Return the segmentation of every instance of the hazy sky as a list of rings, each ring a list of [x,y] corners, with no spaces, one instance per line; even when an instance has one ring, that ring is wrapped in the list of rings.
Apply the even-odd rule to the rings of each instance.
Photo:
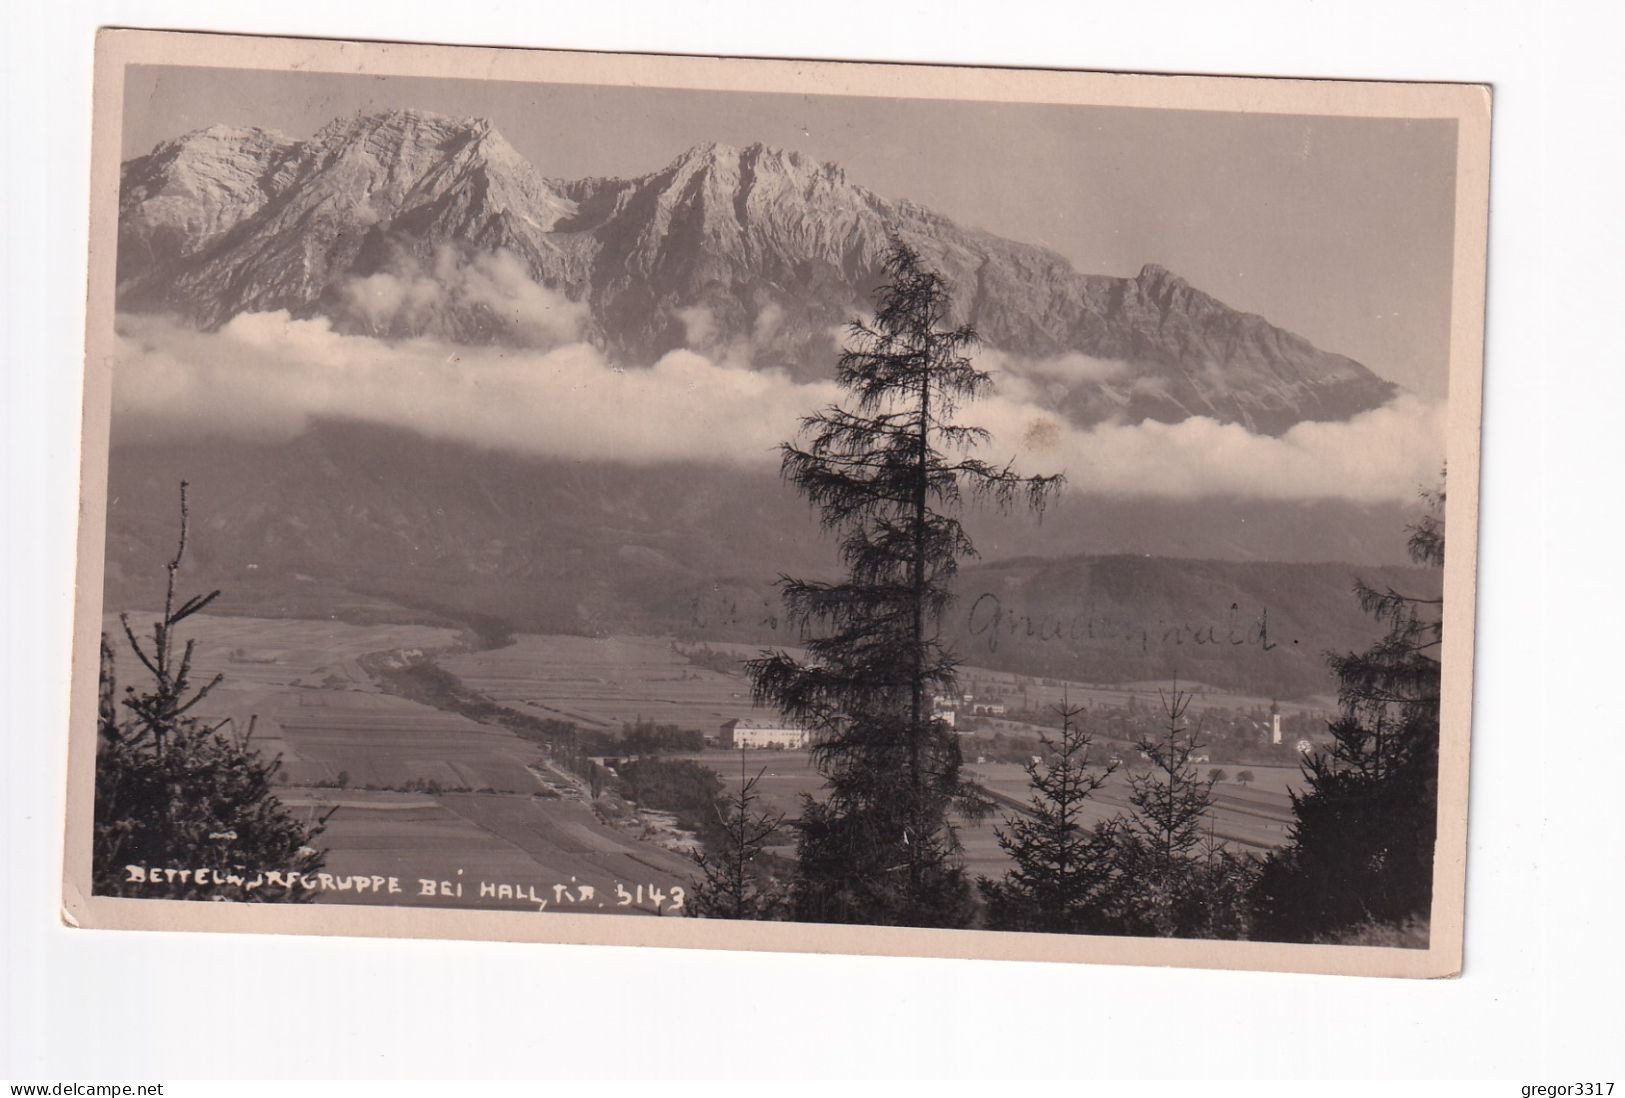
[[[643,175],[701,141],[775,144],[844,165],[849,179],[890,198],[912,198],[960,222],[1058,251],[1085,272],[1132,276],[1146,262],[1160,263],[1234,307],[1259,314],[1426,396],[1443,397],[1446,388],[1454,194],[1455,126],[1451,121],[1264,116],[1229,113],[676,90],[132,66],[127,85],[123,153],[140,156],[160,141],[215,123],[261,126],[305,138],[331,118],[361,110],[410,107],[487,118],[547,175]]]

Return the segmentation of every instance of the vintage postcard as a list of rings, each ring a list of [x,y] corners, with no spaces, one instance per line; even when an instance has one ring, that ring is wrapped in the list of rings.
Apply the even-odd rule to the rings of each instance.
[[[1490,100],[1484,86],[1161,76],[572,53],[107,30],[98,39],[75,676],[63,914],[74,926],[434,937],[1179,965],[1403,976],[1456,974],[1462,956]]]

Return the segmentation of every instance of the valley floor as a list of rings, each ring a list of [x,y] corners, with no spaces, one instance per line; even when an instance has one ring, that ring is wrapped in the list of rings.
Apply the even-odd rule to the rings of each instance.
[[[444,628],[199,615],[188,622],[197,643],[199,681],[218,672],[225,680],[207,701],[207,716],[254,722],[256,746],[284,762],[279,797],[294,811],[313,817],[332,811],[321,839],[334,880],[395,879],[385,888],[324,890],[321,902],[588,912],[677,914],[696,867],[682,851],[686,837],[650,814],[611,817],[597,811],[584,782],[548,761],[546,749],[504,728],[384,692],[362,659],[382,652],[402,661],[431,657],[472,690],[515,712],[575,722],[586,730],[615,731],[624,723],[648,721],[716,732],[726,720],[756,715],[743,674],[722,669],[747,652],[719,644],[698,658],[695,646],[656,637],[519,636],[511,646],[481,651],[460,650],[458,633]],[[1224,781],[1216,789],[1215,836],[1235,848],[1261,852],[1285,842],[1296,769],[1252,767],[1257,780],[1247,787]],[[714,768],[730,790],[759,770],[763,807],[798,816],[802,794],[816,794],[823,784],[806,751],[712,751],[679,755]],[[1008,865],[994,830],[1003,817],[1023,810],[1030,796],[1021,766],[978,758],[975,737],[966,737],[967,770],[997,802],[993,819],[961,826],[968,868],[975,875],[999,876]],[[1128,786],[1121,773],[1096,795],[1092,820],[1126,810]],[[1033,686],[1036,702],[1067,689],[1075,700],[1100,690],[1080,684]],[[1009,688],[1016,677],[971,669],[973,679]]]

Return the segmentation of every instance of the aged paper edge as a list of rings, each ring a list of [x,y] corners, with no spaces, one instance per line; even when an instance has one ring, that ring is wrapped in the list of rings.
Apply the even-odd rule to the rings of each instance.
[[[1448,977],[1462,972],[1472,700],[1491,97],[1487,85],[1133,74],[550,51],[541,49],[422,45],[103,28],[96,41],[86,353],[62,920],[68,926],[115,929],[370,936],[1097,963],[1396,977]],[[955,99],[1284,114],[1457,120],[1457,159],[1447,443],[1449,552],[1444,571],[1445,606],[1438,823],[1430,944],[1427,949],[1049,935],[996,932],[328,905],[258,905],[96,897],[89,892],[99,634],[101,629],[120,152],[125,68],[131,65],[163,65],[835,95]]]

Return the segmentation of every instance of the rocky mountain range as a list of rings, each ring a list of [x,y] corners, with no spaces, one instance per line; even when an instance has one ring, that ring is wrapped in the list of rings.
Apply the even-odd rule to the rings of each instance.
[[[908,242],[951,281],[958,311],[1017,373],[1027,369],[1041,400],[1082,426],[1110,420],[1177,422],[1197,414],[1274,435],[1302,421],[1339,421],[1388,402],[1398,389],[1350,358],[1323,351],[1258,316],[1235,311],[1155,264],[1128,278],[1080,273],[1060,254],[962,226],[911,201],[885,198],[847,179],[843,168],[770,146],[701,145],[639,178],[549,179],[485,120],[393,111],[336,119],[305,141],[254,128],[211,127],[168,142],[122,166],[117,274],[119,307],[125,311],[173,313],[207,329],[245,312],[287,310],[296,317],[327,316],[338,328],[388,338],[428,335],[464,342],[526,343],[567,336],[589,340],[626,366],[648,365],[672,349],[744,347],[751,367],[782,369],[803,380],[831,376],[838,327],[869,306],[890,234]],[[495,255],[554,300],[559,324],[524,324],[492,294],[444,294],[444,286]],[[386,285],[388,309],[362,291]]]

